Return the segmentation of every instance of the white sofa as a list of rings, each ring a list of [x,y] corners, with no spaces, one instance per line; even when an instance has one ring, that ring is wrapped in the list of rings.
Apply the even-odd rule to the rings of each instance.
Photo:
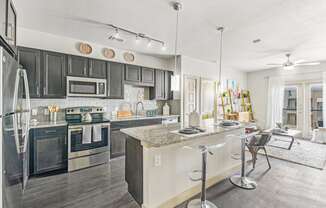
[[[312,142],[321,143],[326,143],[326,127],[319,127],[318,129],[314,129],[313,132],[312,138]]]

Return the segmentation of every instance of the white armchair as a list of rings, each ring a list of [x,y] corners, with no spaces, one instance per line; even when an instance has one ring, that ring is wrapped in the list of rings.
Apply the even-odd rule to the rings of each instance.
[[[326,143],[326,127],[319,127],[318,129],[314,129],[313,132],[312,138],[312,142],[321,143]]]

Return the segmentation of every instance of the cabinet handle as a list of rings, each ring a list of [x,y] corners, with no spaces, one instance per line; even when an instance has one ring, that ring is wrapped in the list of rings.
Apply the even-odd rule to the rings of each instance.
[[[36,92],[37,96],[40,96],[40,89],[38,85],[36,88]]]
[[[46,130],[45,133],[47,134],[54,133],[58,132],[55,130]]]

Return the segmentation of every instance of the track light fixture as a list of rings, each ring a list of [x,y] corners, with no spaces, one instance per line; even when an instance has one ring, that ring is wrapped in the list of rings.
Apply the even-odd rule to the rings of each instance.
[[[147,39],[148,41],[148,42],[147,46],[150,47],[156,42],[157,43],[161,45],[161,46],[165,45],[164,41],[154,38],[142,33],[139,33],[132,31],[131,30],[116,26],[112,24],[106,24],[106,26],[113,28],[115,31],[114,35],[112,35],[108,38],[111,40],[118,40],[122,39],[121,36],[122,33],[126,35],[130,35],[135,37],[135,42],[138,43],[143,39]]]

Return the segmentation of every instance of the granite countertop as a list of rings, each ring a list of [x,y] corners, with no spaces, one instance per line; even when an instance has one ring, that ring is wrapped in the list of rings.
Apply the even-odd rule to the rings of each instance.
[[[44,121],[38,122],[35,124],[31,122],[30,125],[30,129],[42,128],[55,127],[62,126],[66,126],[67,124],[68,123],[64,120],[60,120],[55,122],[48,121]]]
[[[111,122],[128,121],[135,120],[155,119],[159,119],[160,118],[164,119],[165,118],[169,118],[180,117],[180,115],[170,115],[166,116],[162,115],[158,115],[156,116],[149,117],[143,116],[134,116],[123,118],[119,118],[115,117],[110,119]]]
[[[177,132],[181,128],[180,123],[176,124],[172,124],[164,125],[164,124],[148,126],[144,127],[140,127],[121,129],[120,131],[136,139],[140,140],[142,145],[148,148],[153,147],[159,147],[190,140],[202,137],[218,134],[225,132],[243,128],[246,126],[243,124],[237,127],[225,128],[218,126],[210,125],[212,126],[202,127],[207,130],[205,132],[191,135],[184,135]]]

